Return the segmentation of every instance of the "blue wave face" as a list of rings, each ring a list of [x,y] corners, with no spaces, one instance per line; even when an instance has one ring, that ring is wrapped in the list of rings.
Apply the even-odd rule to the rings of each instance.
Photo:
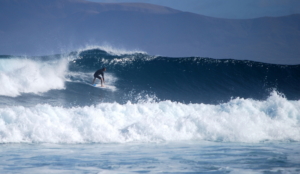
[[[153,94],[160,100],[169,100],[187,103],[216,103],[225,102],[235,97],[258,99],[265,99],[269,96],[271,91],[275,90],[283,94],[289,99],[296,100],[300,98],[300,65],[278,65],[249,61],[225,59],[219,60],[215,59],[195,57],[179,58],[155,57],[139,53],[133,54],[115,55],[109,54],[103,50],[96,49],[79,52],[79,58],[70,63],[70,71],[92,72],[103,67],[107,67],[107,71],[117,79],[114,84],[122,94],[131,92]],[[121,95],[115,100],[120,103],[125,97]]]
[[[89,49],[84,51],[73,52],[67,55],[62,55],[26,58],[16,58],[12,56],[2,56],[0,64],[2,88],[0,94],[2,97],[2,104],[28,101],[20,105],[28,104],[48,103],[54,105],[72,106],[79,105],[87,105],[96,104],[100,102],[112,102],[125,103],[129,101],[134,103],[142,101],[152,100],[159,101],[169,100],[184,103],[198,103],[215,104],[227,102],[234,98],[246,98],[258,100],[265,100],[273,90],[285,95],[288,100],[298,100],[300,97],[300,65],[278,65],[249,61],[225,59],[220,60],[216,59],[196,57],[175,58],[155,56],[151,56],[142,52],[125,52],[116,54],[99,49]],[[105,75],[105,82],[106,88],[100,89],[91,86],[94,72],[103,67],[107,68]],[[101,83],[97,79],[95,83]]]

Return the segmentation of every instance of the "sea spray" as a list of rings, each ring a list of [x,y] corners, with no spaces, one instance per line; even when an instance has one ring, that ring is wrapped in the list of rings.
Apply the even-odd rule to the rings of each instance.
[[[0,84],[1,82],[0,91],[0,95],[7,96],[15,97],[24,93],[34,93],[36,94],[46,92],[52,89],[64,89],[65,73],[67,70],[68,65],[68,61],[64,59],[48,61],[40,61],[31,59],[13,58],[8,59],[0,59]]]

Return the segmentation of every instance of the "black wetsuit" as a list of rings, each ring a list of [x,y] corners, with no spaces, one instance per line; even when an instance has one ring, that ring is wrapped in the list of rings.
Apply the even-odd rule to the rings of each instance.
[[[102,77],[104,81],[104,69],[100,69],[98,70],[94,73],[94,78],[97,78],[101,80],[100,74]]]

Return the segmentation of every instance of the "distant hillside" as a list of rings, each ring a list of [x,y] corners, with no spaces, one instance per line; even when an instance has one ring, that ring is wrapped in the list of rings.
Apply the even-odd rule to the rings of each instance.
[[[114,46],[130,49],[139,49],[154,55],[161,55],[177,57],[185,56],[196,56],[218,58],[246,59],[272,63],[295,64],[300,64],[300,14],[281,17],[267,17],[254,19],[240,20],[215,18],[184,12],[161,6],[141,3],[97,3],[80,0],[0,0],[0,54],[17,54],[42,55],[56,53],[69,49],[74,49],[87,44],[97,44],[108,43]]]

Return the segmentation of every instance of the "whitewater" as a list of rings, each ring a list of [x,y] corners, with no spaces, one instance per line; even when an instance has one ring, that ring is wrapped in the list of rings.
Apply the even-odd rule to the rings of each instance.
[[[279,65],[243,60],[200,58],[202,57],[173,58],[149,55],[142,51],[117,50],[110,47],[101,47],[93,46],[64,54],[38,57],[0,56],[0,119],[1,173],[177,173],[300,173],[300,65]],[[92,87],[93,73],[102,67],[106,67],[105,79],[107,88]]]
[[[1,143],[112,143],[145,142],[180,141],[187,140],[199,140],[229,142],[246,142],[277,141],[300,141],[299,115],[300,111],[300,101],[288,101],[274,92],[266,101],[260,101],[240,99],[234,99],[227,103],[217,105],[195,104],[185,104],[168,101],[139,103],[133,104],[129,102],[123,105],[116,103],[103,103],[91,106],[66,108],[45,104],[32,107],[14,106],[2,108],[0,110],[1,120],[0,124],[1,128]]]

